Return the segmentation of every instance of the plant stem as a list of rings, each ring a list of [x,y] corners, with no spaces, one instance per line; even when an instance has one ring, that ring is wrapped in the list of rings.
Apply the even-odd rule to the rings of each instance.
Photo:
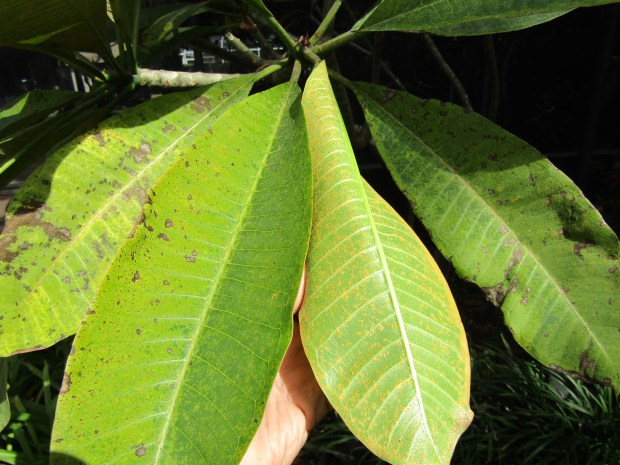
[[[259,66],[264,64],[264,60],[253,52],[239,39],[230,32],[227,32],[224,36],[225,40],[231,45],[240,53],[248,59],[254,65]]]
[[[228,79],[242,76],[242,74],[204,73],[198,72],[182,72],[162,70],[154,70],[143,68],[139,68],[134,78],[134,82],[140,86],[175,88],[194,87],[199,86],[208,85]]]
[[[334,19],[337,12],[342,4],[342,0],[335,0],[315,32],[310,39],[310,43],[314,46],[320,40],[332,23]]]
[[[498,112],[500,96],[500,79],[494,44],[492,35],[488,35],[483,37],[484,52],[486,57],[487,71],[491,89],[490,96],[485,107],[485,116],[492,121],[496,121]]]
[[[299,78],[301,74],[302,68],[301,62],[299,60],[295,60],[290,80],[292,82],[298,82]]]
[[[249,0],[245,0],[243,1],[252,7],[254,11],[260,15],[271,27],[278,36],[285,46],[294,55],[297,49],[297,45],[290,35],[271,13],[271,12],[262,5],[262,2],[256,2]]]
[[[359,38],[368,32],[362,31],[348,31],[312,48],[313,53],[319,56],[323,56],[348,43]]]
[[[264,50],[267,55],[272,59],[277,59],[278,55],[272,47],[259,28],[249,16],[246,16],[246,18],[250,24],[255,30],[254,35],[256,40],[260,46],[262,50]]]
[[[472,112],[473,110],[470,100],[466,91],[460,80],[446,61],[439,50],[436,46],[430,34],[424,33],[422,36],[433,57],[440,68],[444,73],[454,88],[463,106]]]
[[[255,75],[255,81],[260,80],[272,74],[277,71],[281,70],[285,66],[288,64],[289,60],[288,59],[284,59],[280,61],[264,68],[258,71]]]

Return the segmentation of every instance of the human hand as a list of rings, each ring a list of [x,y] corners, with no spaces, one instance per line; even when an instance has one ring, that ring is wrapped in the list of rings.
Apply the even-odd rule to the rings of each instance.
[[[295,316],[293,336],[268,398],[264,415],[256,434],[242,460],[240,465],[287,465],[291,464],[307,440],[308,433],[326,414],[331,407],[316,380],[302,346],[297,316]],[[304,272],[294,309],[296,315],[301,306],[305,290],[306,273]]]

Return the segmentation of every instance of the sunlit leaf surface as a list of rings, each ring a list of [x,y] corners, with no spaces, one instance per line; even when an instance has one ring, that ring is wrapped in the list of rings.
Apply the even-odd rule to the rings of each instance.
[[[5,227],[0,238],[0,287],[3,297],[0,302],[0,356],[47,346],[76,332],[81,320],[117,250],[127,240],[149,201],[148,190],[170,166],[179,154],[191,148],[197,133],[204,133],[218,116],[234,103],[246,97],[252,85],[251,77],[222,82],[206,90],[202,89],[160,97],[126,111],[106,121],[95,131],[60,149],[25,182],[8,208]]]
[[[454,105],[419,99],[409,94],[363,83],[354,83],[353,88],[363,105],[377,146],[396,182],[410,200],[417,215],[423,221],[442,253],[452,261],[460,275],[483,288],[491,301],[502,308],[506,322],[521,345],[543,363],[620,385],[620,275],[618,268],[619,240],[577,187],[534,148],[480,116]]]
[[[210,464],[237,464],[259,424],[271,385],[292,335],[292,308],[297,294],[307,248],[311,215],[311,168],[298,85],[286,83],[237,104],[204,132],[148,194],[151,200],[145,209],[144,220],[133,237],[120,251],[74,343],[61,392],[52,439],[53,453],[71,456],[87,463]],[[61,457],[52,463],[64,463]]]
[[[324,68],[321,64],[309,78],[304,94],[304,104],[313,161],[314,183],[314,219],[308,261],[308,287],[300,318],[303,343],[316,376],[332,404],[353,432],[378,456],[395,464],[448,464],[456,441],[472,419],[469,404],[469,358],[464,332],[452,297],[444,279],[429,253],[410,228],[361,178]]]

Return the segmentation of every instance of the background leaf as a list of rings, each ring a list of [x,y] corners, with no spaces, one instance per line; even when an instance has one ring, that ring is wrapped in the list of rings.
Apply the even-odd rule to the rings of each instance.
[[[77,92],[56,90],[33,90],[23,95],[12,104],[0,111],[0,142],[12,137],[19,131],[46,117],[51,113],[59,109],[82,96],[82,94]]]
[[[398,464],[448,464],[458,437],[470,423],[472,415],[468,405],[469,391],[469,357],[464,333],[457,310],[447,285],[433,259],[416,236],[389,206],[368,186],[363,183],[323,64],[313,72],[307,83],[303,100],[313,161],[314,181],[314,217],[308,260],[308,280],[304,306],[300,314],[302,340],[317,379],[332,404],[352,431],[369,449],[382,458]]]
[[[52,440],[54,453],[67,453],[87,463],[130,462],[138,459],[148,463],[237,464],[260,422],[269,391],[292,335],[292,309],[300,282],[308,242],[311,214],[311,168],[297,84],[287,83],[254,96],[232,108],[199,137],[152,190],[144,221],[133,239],[121,249],[81,330],[77,334],[66,372]]]
[[[181,151],[191,147],[198,132],[202,133],[217,117],[234,103],[246,97],[252,85],[252,76],[222,82],[211,87],[161,97],[126,111],[108,120],[97,130],[60,149],[25,182],[9,206],[4,230],[0,238],[0,287],[8,298],[0,300],[0,355],[47,346],[75,332],[113,257],[143,214],[144,204],[149,201],[147,191],[168,168]]]
[[[0,358],[0,431],[4,429],[9,422],[11,417],[10,406],[7,394],[7,385],[8,363],[8,358]]]
[[[14,47],[40,45],[67,50],[75,50],[77,46],[82,51],[99,52],[103,45],[98,34],[105,36],[106,8],[106,0],[3,0],[0,4],[0,46],[10,46]]]
[[[419,99],[409,94],[363,83],[355,83],[352,87],[363,105],[377,146],[396,182],[411,201],[416,215],[423,221],[442,253],[451,260],[460,275],[482,287],[491,301],[502,308],[506,322],[521,345],[541,362],[617,385],[620,380],[620,311],[620,274],[618,270],[619,243],[615,235],[575,185],[536,150],[484,118],[454,105]]]
[[[442,35],[455,36],[487,34],[511,31],[525,28],[551,20],[568,12],[576,7],[601,5],[614,2],[614,0],[524,0],[517,2],[462,0],[382,0],[353,26],[352,30],[381,31],[427,32]]]

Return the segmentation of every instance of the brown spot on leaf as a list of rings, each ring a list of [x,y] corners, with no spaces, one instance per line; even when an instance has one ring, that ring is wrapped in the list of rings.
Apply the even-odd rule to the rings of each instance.
[[[609,268],[608,272],[613,274],[614,273],[618,270],[618,267],[616,266]]]
[[[392,89],[386,89],[385,93],[380,100],[380,104],[383,105],[389,101],[394,98],[394,97],[397,93],[398,92]]]
[[[195,103],[190,104],[190,108],[199,114],[203,114],[205,112],[205,108]]]
[[[135,451],[135,455],[139,457],[142,457],[146,455],[146,447],[144,446],[140,446],[142,447],[138,447]]]
[[[139,335],[143,334],[142,333],[142,329],[138,328],[136,330],[136,334]]]
[[[507,293],[504,287],[503,283],[500,283],[495,286],[491,287],[483,288],[484,293],[485,292],[487,300],[499,308],[503,302],[505,298]]]
[[[165,133],[176,130],[176,127],[174,125],[168,124],[161,130]]]
[[[584,241],[586,242],[580,242],[574,245],[573,252],[576,256],[577,255],[580,260],[584,260],[584,258],[581,252],[584,249],[590,247],[594,245],[593,243],[589,241]]]
[[[167,280],[163,280],[163,285],[170,285],[170,282]]]
[[[186,261],[190,263],[196,262],[196,258],[192,256],[186,255],[185,258]]]
[[[171,221],[173,220],[167,219],[166,219],[165,223],[165,227],[168,228],[170,228],[174,226],[173,222]]]
[[[164,233],[159,233],[157,237],[165,241],[170,241],[169,237]]]
[[[137,270],[134,274],[133,279],[132,277],[132,282],[135,282],[141,279],[141,277],[138,271]]]
[[[93,135],[93,139],[98,142],[99,146],[101,147],[105,147],[106,145],[102,132],[98,132]]]
[[[504,235],[508,233],[508,228],[504,225],[502,225],[499,230],[500,234]]]
[[[206,108],[210,111],[212,110],[212,107],[210,103],[209,99],[201,96],[193,100],[197,103],[197,104]]]

